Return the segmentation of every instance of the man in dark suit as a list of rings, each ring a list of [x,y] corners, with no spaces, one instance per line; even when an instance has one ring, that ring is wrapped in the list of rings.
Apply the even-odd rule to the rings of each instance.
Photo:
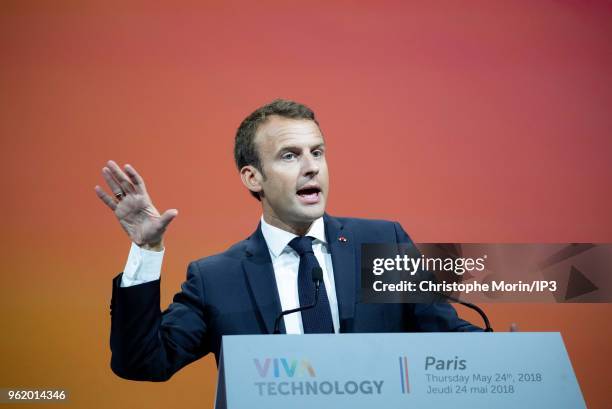
[[[153,205],[141,176],[128,164],[122,169],[111,160],[103,170],[103,175],[114,196],[110,196],[96,185],[97,196],[113,211],[133,242],[126,269],[114,279],[111,306],[111,367],[116,374],[127,379],[159,381],[167,380],[182,367],[212,351],[218,361],[222,335],[245,334],[269,334],[273,332],[275,320],[281,311],[310,304],[314,298],[313,270],[319,270],[322,275],[318,301],[315,308],[285,316],[281,323],[281,331],[289,334],[356,332],[446,331],[476,331],[480,329],[458,318],[454,308],[447,304],[365,304],[360,302],[359,262],[362,243],[413,243],[400,225],[396,222],[331,217],[325,213],[328,190],[328,173],[324,140],[313,112],[302,104],[284,100],[276,100],[254,112],[241,123],[236,136],[235,159],[243,183],[261,203],[263,214],[257,229],[249,238],[236,244],[224,252],[189,263],[186,281],[168,309],[162,313],[159,307],[161,257],[163,253],[162,236],[168,225],[178,213],[174,208],[160,215]]]

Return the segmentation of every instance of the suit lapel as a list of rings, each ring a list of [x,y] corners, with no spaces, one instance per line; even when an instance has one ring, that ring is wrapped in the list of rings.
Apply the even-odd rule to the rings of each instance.
[[[241,262],[261,318],[268,333],[273,333],[275,319],[281,311],[281,306],[272,263],[267,245],[261,231],[260,224],[257,229],[247,240],[246,257]],[[325,234],[330,247],[339,312],[340,321],[353,318],[355,305],[356,291],[356,285],[359,276],[356,272],[355,259],[355,241],[351,231],[342,225],[337,219],[325,214]],[[281,332],[285,332],[283,319],[280,321]]]
[[[337,219],[326,214],[324,215],[326,236],[328,242],[330,246],[334,275],[336,294],[339,306],[339,310],[340,320],[351,319],[354,315],[356,288],[356,284],[359,275],[356,274],[355,257],[355,240],[350,230],[342,225]]]
[[[242,265],[261,318],[268,333],[272,333],[274,329],[274,323],[276,318],[281,311],[277,287],[272,263],[267,245],[261,231],[261,227],[259,224],[257,230],[249,238],[247,242],[246,256],[243,260]],[[281,329],[284,333],[284,327],[282,319],[281,322]]]

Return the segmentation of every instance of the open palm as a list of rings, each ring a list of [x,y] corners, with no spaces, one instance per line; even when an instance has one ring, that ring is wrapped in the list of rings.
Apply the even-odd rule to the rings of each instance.
[[[143,179],[131,165],[124,165],[125,172],[113,161],[109,161],[102,171],[103,176],[114,197],[109,196],[99,185],[95,187],[96,194],[114,213],[122,227],[134,243],[140,246],[156,247],[160,245],[165,231],[168,225],[179,212],[175,209],[170,209],[160,215],[149,196]]]

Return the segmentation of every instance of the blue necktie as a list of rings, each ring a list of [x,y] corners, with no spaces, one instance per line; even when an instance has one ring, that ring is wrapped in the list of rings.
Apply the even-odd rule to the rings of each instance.
[[[313,251],[312,245],[313,237],[301,236],[293,239],[288,245],[297,252],[300,257],[298,276],[298,290],[300,305],[301,307],[314,303],[315,285],[312,279],[312,269],[320,266]],[[329,302],[326,291],[325,284],[321,282],[319,288],[319,296],[317,304],[315,307],[301,312],[304,333],[334,333],[333,324]]]

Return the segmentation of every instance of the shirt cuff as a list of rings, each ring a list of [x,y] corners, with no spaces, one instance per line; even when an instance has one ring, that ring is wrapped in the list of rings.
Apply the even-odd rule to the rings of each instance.
[[[133,243],[132,243],[126,264],[122,276],[121,287],[128,287],[160,279],[162,262],[165,249],[161,251],[153,251],[144,249]]]

